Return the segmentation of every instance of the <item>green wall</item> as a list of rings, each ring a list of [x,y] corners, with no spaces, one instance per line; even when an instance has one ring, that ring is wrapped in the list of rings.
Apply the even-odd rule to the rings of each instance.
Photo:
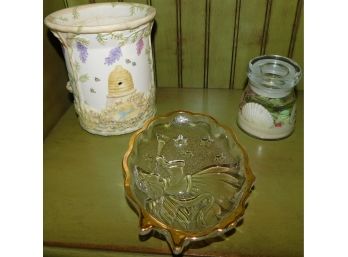
[[[68,78],[59,42],[47,28],[43,23],[43,97],[43,136],[46,137],[49,132],[70,105],[69,94],[65,87]],[[44,17],[52,12],[65,7],[63,0],[43,0],[43,13]]]

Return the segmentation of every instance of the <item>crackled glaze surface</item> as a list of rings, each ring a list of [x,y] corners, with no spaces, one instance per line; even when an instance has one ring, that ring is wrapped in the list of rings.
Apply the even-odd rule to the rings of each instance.
[[[249,170],[245,154],[233,136],[224,128],[220,126],[210,117],[203,115],[194,115],[187,112],[177,112],[167,117],[161,117],[149,123],[147,129],[138,134],[133,143],[131,151],[126,160],[130,178],[130,188],[137,204],[154,218],[166,226],[187,233],[195,233],[215,227],[228,218],[235,211],[238,206],[243,205],[242,200],[250,189],[253,176]]]
[[[61,42],[69,77],[67,89],[73,93],[75,107],[82,127],[92,133],[103,135],[111,135],[128,133],[141,127],[146,120],[155,114],[155,87],[153,73],[153,64],[151,44],[151,32],[155,10],[149,6],[129,3],[104,3],[86,5],[60,10],[46,17],[45,22],[55,35]]]

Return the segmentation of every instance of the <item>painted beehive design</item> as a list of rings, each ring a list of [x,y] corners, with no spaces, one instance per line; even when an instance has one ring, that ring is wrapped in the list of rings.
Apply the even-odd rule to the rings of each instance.
[[[114,69],[109,75],[108,80],[108,97],[122,97],[128,95],[129,95],[135,92],[133,80],[131,75],[129,71],[125,69],[120,65],[117,65]]]

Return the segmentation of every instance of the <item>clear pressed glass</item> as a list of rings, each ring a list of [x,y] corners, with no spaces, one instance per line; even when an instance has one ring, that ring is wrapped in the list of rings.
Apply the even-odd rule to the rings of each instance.
[[[124,161],[127,195],[130,199],[140,210],[141,216],[145,213],[150,216],[153,223],[150,227],[161,231],[166,237],[175,253],[181,252],[183,247],[191,241],[213,236],[218,231],[222,233],[232,228],[244,211],[244,203],[254,181],[254,177],[249,169],[247,155],[235,138],[232,131],[220,125],[212,118],[205,115],[186,112],[175,112],[168,116],[157,118],[148,123],[143,130],[137,133],[131,140],[130,148],[125,157]],[[176,237],[182,238],[178,243]]]

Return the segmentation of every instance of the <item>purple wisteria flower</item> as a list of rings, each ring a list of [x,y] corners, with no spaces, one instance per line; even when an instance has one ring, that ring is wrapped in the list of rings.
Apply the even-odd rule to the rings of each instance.
[[[111,49],[109,53],[109,56],[105,58],[105,60],[104,64],[111,65],[117,60],[118,61],[122,55],[121,49],[120,47],[116,47],[116,48]]]
[[[77,42],[76,44],[78,52],[79,52],[79,56],[80,60],[84,63],[86,62],[88,56],[87,47],[83,44],[81,42]]]
[[[144,43],[142,37],[136,44],[137,55],[139,56],[140,55],[142,50],[144,46]]]

